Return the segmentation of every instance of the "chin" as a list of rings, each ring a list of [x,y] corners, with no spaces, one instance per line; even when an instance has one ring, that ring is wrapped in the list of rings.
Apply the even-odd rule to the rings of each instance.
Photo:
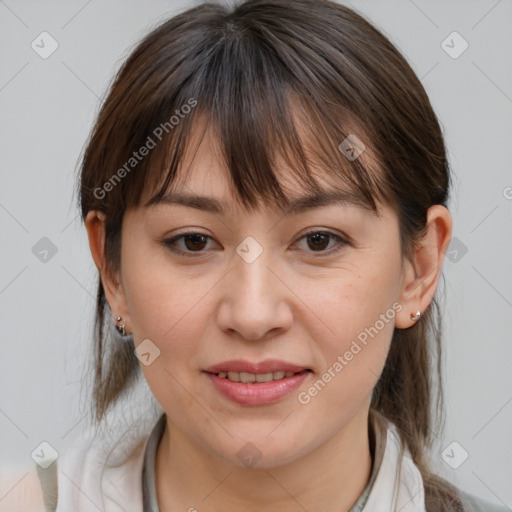
[[[299,458],[308,452],[311,447],[304,445],[304,435],[300,436],[294,437],[284,432],[277,438],[271,438],[268,434],[273,429],[267,429],[257,435],[248,435],[234,438],[229,445],[224,447],[223,453],[218,453],[218,445],[215,451],[223,458],[233,465],[250,469],[269,469],[283,466],[292,462]]]

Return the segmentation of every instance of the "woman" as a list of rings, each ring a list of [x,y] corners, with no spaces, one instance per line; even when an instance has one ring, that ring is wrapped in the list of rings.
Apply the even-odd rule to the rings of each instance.
[[[397,511],[501,510],[455,488],[435,474],[428,461],[436,417],[441,409],[438,363],[441,353],[440,316],[436,295],[444,255],[452,235],[448,206],[450,178],[441,128],[420,81],[391,42],[353,10],[329,1],[248,0],[231,10],[216,4],[202,4],[163,23],[137,46],[118,74],[105,101],[84,154],[80,179],[80,205],[95,263],[99,270],[95,340],[94,425],[88,438],[59,459],[46,469],[38,468],[47,510],[214,511],[220,510]],[[126,428],[105,426],[141,373],[156,401],[151,415],[134,413]]]

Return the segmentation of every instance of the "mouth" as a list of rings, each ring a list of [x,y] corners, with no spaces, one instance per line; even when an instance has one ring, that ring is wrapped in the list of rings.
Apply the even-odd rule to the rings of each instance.
[[[255,373],[231,371],[228,372],[224,371],[212,374],[220,378],[226,379],[232,382],[236,382],[248,384],[251,383],[263,383],[282,380],[283,379],[288,378],[303,372],[309,372],[312,370],[306,369],[298,372],[281,370],[264,373]]]
[[[303,369],[299,371],[285,370],[275,370],[271,372],[259,373],[231,371],[203,372],[211,384],[213,389],[222,397],[238,405],[247,406],[262,406],[274,404],[290,396],[309,376],[313,371],[309,369]]]

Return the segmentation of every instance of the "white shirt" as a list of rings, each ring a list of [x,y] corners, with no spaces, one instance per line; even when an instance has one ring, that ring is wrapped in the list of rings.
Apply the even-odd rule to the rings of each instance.
[[[141,423],[134,423],[114,440],[114,436],[91,432],[90,436],[64,454],[58,461],[58,505],[54,512],[122,512],[143,512],[143,487],[142,472],[147,444],[152,431],[161,418],[161,413]],[[395,426],[388,422],[386,427],[379,435],[385,435],[385,447],[381,462],[364,508],[364,512],[426,512],[422,477],[412,460],[408,451],[403,449]],[[44,476],[44,470],[38,470]]]

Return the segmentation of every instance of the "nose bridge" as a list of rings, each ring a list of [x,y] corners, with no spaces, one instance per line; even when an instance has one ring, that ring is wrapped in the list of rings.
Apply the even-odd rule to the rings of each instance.
[[[265,250],[255,239],[248,237],[237,248],[233,267],[229,273],[229,278],[226,284],[218,313],[218,319],[219,327],[224,330],[234,330],[247,339],[258,339],[264,337],[269,330],[288,327],[291,320],[291,314],[285,296],[285,287],[281,286],[273,273],[268,267],[272,268],[272,260],[270,252]]]
[[[237,289],[237,295],[239,299],[249,299],[249,302],[260,302],[267,305],[272,299],[272,287],[268,281],[271,274],[268,268],[270,256],[269,251],[263,251],[258,255],[255,248],[249,246],[248,251],[246,246],[241,245],[237,250],[239,260],[235,260],[235,265],[234,274],[235,280],[234,285]],[[244,255],[239,255],[245,248],[247,251]]]
[[[236,254],[234,257],[234,271],[237,281],[235,285],[246,288],[247,295],[254,294],[256,299],[269,285],[268,279],[270,272],[267,267],[271,265],[272,255],[266,243],[260,238],[260,242],[251,236],[247,236],[236,248]],[[240,290],[243,294],[245,290]]]

